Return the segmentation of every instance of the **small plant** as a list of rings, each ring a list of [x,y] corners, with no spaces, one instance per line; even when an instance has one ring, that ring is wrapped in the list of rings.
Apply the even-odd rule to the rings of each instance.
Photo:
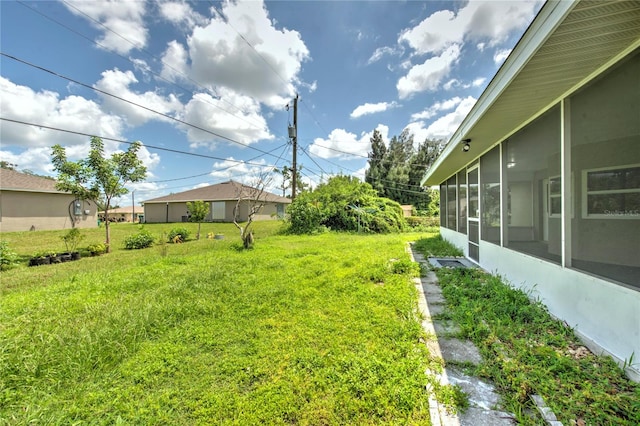
[[[155,239],[151,233],[142,226],[141,226],[139,232],[130,236],[126,237],[124,241],[125,249],[131,250],[132,249],[141,249],[149,247],[153,245]]]
[[[91,255],[95,256],[100,255],[106,252],[106,245],[103,243],[96,243],[88,246],[87,249],[91,254]]]
[[[168,237],[168,241],[172,243],[182,243],[189,239],[189,231],[185,228],[174,228],[169,232]]]
[[[4,241],[0,241],[0,270],[6,270],[12,268],[18,264],[18,257],[17,253],[10,249],[8,245],[8,242]]]
[[[86,237],[82,234],[78,228],[72,228],[64,235],[60,237],[64,242],[68,252],[75,252],[80,241]]]

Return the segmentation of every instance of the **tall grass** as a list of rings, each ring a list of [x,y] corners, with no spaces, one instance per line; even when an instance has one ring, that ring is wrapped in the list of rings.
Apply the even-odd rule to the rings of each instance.
[[[404,249],[408,235],[362,236],[330,233],[311,237],[275,236],[278,225],[257,223],[255,249],[240,250],[240,239],[231,228],[201,231],[225,233],[225,240],[203,240],[133,251],[115,250],[112,254],[67,263],[3,272],[0,312],[0,420],[0,424],[37,422],[59,424],[429,424],[425,369],[429,357],[421,340],[424,336],[415,312],[416,294],[409,278],[415,270],[401,267],[409,259]],[[6,235],[20,254],[21,236]],[[126,237],[119,226],[114,227],[114,241]],[[155,226],[151,231],[157,234],[170,230]]]

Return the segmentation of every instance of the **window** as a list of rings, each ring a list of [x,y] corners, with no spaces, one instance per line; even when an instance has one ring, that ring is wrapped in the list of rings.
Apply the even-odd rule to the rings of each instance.
[[[500,244],[500,147],[497,146],[480,158],[480,164],[481,202],[481,238],[482,240]]]
[[[224,220],[226,215],[225,212],[226,207],[226,203],[224,202],[212,202],[211,205],[212,219],[215,220]]]
[[[640,164],[615,168],[588,170],[583,171],[583,204],[582,213],[584,218],[629,219],[640,219]]]
[[[561,217],[562,208],[561,193],[561,178],[560,176],[549,178],[548,201],[549,217]]]
[[[458,174],[458,231],[464,234],[468,233],[467,232],[467,197],[466,174],[466,169],[461,170]]]
[[[444,228],[445,226],[446,228],[446,204],[447,206],[446,197],[446,182],[443,182],[440,186],[440,201],[439,205],[440,213],[440,226]]]
[[[447,182],[447,228],[454,230],[457,230],[457,207],[456,194],[457,190],[456,185],[456,177],[454,174]]]

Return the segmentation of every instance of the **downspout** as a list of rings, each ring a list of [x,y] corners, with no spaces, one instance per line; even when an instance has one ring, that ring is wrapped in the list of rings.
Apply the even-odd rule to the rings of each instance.
[[[169,215],[169,202],[167,202],[166,205],[166,223],[168,223]]]

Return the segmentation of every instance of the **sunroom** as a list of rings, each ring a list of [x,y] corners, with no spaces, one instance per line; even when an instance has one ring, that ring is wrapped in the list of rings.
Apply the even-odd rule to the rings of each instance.
[[[486,269],[501,274],[516,286],[525,288],[549,307],[550,312],[568,323],[596,350],[606,352],[622,363],[640,353],[640,76],[640,4],[636,2],[577,2],[547,2],[511,54],[450,140],[445,150],[423,179],[423,185],[440,185],[441,231],[443,237],[463,249],[467,256]],[[634,364],[629,371],[636,379],[639,365]]]

